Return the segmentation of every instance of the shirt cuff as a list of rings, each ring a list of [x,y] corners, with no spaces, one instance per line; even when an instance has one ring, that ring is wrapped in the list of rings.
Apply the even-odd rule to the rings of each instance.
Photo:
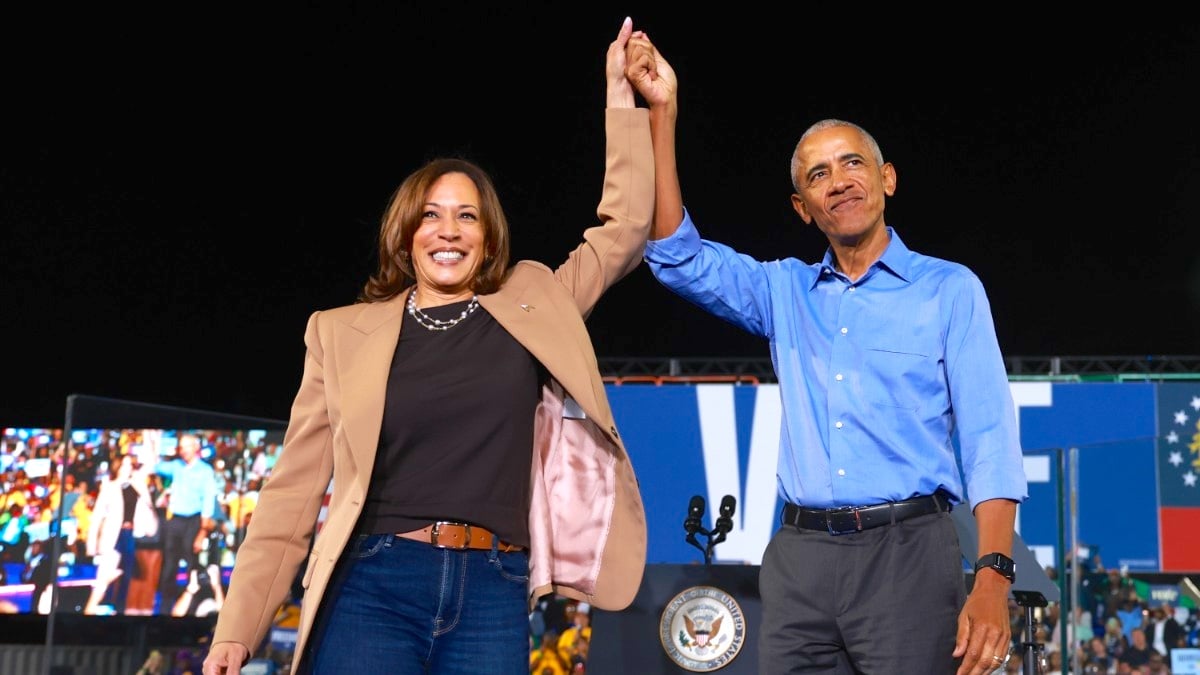
[[[647,241],[644,257],[646,262],[667,265],[679,264],[688,260],[697,254],[701,248],[701,238],[691,219],[685,207],[683,218],[679,226],[674,233],[662,239]]]

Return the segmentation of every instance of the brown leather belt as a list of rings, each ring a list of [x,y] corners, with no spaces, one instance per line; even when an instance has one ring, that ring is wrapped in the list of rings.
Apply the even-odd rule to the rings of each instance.
[[[501,540],[492,532],[480,526],[463,523],[439,521],[422,529],[395,534],[397,536],[430,544],[439,548],[491,550],[495,540],[497,550],[504,552],[520,551],[525,548]]]

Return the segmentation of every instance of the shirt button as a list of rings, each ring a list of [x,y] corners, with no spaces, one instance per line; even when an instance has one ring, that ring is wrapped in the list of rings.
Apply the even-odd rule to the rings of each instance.
[[[843,423],[840,421],[839,421],[835,423],[835,427],[839,429],[840,429],[843,427]]]
[[[841,334],[845,335],[846,334],[848,333],[848,328],[844,327],[840,329]]]
[[[849,292],[855,292],[856,290],[856,286],[853,286],[853,285],[849,287]]]
[[[839,373],[835,375],[835,380],[839,382],[843,380],[843,375]]]
[[[845,470],[843,469],[838,469],[837,474],[840,476],[845,476],[846,474]]]

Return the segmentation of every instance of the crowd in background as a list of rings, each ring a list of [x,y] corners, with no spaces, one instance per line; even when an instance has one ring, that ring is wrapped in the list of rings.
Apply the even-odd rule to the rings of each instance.
[[[1152,601],[1132,576],[1120,569],[1105,569],[1098,556],[1082,564],[1078,603],[1068,613],[1072,618],[1063,617],[1063,603],[1052,602],[1033,610],[1033,645],[1043,675],[1078,673],[1089,675],[1170,675],[1171,651],[1181,648],[1200,648],[1200,614],[1194,606]],[[1025,624],[1030,610],[1010,598],[1010,616],[1013,640],[1013,656],[999,673],[1021,674],[1029,635]],[[1057,570],[1049,567],[1046,572],[1053,578],[1057,578]],[[1064,630],[1067,650],[1062,650]]]

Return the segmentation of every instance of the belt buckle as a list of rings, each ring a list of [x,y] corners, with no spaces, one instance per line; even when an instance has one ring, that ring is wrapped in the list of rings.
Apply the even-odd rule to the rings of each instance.
[[[463,549],[468,548],[471,540],[471,526],[466,523],[461,523],[446,521],[438,521],[433,524],[430,534],[430,544],[440,548],[452,548]],[[438,541],[441,533],[441,525],[453,525],[462,527],[464,530],[464,539],[461,546],[455,546],[443,544]]]
[[[830,509],[826,511],[826,522],[828,532],[832,535],[837,535],[861,531],[863,530],[859,507],[848,506],[835,509]],[[835,529],[833,523],[833,515],[842,513],[852,513],[854,518],[854,527],[847,529]]]

